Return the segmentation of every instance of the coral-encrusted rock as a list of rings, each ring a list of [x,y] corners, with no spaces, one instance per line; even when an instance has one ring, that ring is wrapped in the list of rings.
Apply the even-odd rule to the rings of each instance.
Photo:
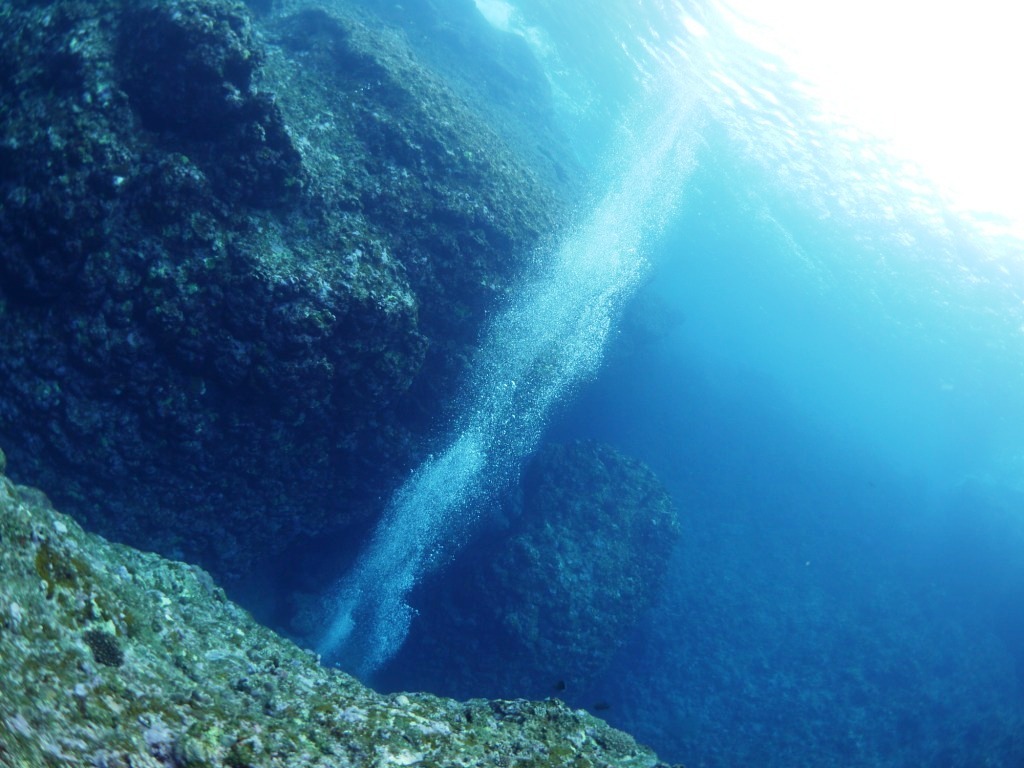
[[[240,2],[199,0],[152,0],[131,5],[120,21],[118,64],[125,88],[144,128],[161,136],[170,144],[186,144],[222,197],[262,205],[278,204],[298,194],[303,174],[299,158],[271,97],[254,91],[253,78],[264,57],[263,48],[256,42],[248,13]]]
[[[262,58],[262,51],[254,39],[251,20],[238,2],[225,1],[215,5],[201,0],[143,1],[130,7],[123,20],[121,40],[125,86],[147,129],[201,138],[216,138],[231,130],[236,122],[245,121],[258,109],[252,89],[252,77]]]
[[[200,569],[103,541],[53,509],[40,491],[18,486],[0,474],[0,722],[0,766],[102,766],[126,768],[256,766],[271,768],[407,765],[434,766],[572,766],[576,768],[657,767],[656,756],[598,720],[555,701],[474,701],[462,703],[419,694],[384,696],[364,687],[344,673],[319,667],[316,658],[255,623]]]
[[[442,586],[430,585],[443,593],[422,607],[409,642],[383,677],[385,685],[393,681],[456,695],[547,695],[556,681],[564,680],[571,694],[601,671],[657,596],[680,528],[670,496],[648,467],[596,442],[544,446],[532,460],[521,482],[521,511],[506,534],[493,543],[477,545],[475,553]]]
[[[0,432],[23,480],[51,488],[60,505],[111,538],[204,563],[222,577],[243,576],[258,561],[304,537],[366,521],[423,449],[423,436],[454,391],[487,309],[504,296],[521,262],[558,215],[558,197],[448,88],[414,59],[400,37],[344,10],[344,4],[256,20],[237,0],[51,1],[7,3],[0,13],[0,375]]]

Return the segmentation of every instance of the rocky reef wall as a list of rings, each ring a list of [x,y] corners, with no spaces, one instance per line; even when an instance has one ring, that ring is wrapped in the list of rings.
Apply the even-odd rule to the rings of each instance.
[[[572,766],[576,768],[656,768],[661,765],[652,753],[596,718],[556,701],[454,701],[423,694],[379,695],[341,672],[320,667],[315,657],[253,622],[201,569],[104,541],[54,509],[41,491],[15,484],[4,475],[5,455],[0,451],[0,735],[0,766],[86,765],[113,768],[175,766],[192,768],[389,766]]]
[[[236,0],[13,1],[0,10],[0,373],[0,436],[14,459],[20,481],[46,486],[65,510],[111,538],[202,563],[224,580],[240,579],[253,563],[302,537],[372,518],[398,476],[426,450],[426,438],[456,389],[486,312],[501,302],[535,246],[554,226],[570,193],[571,161],[560,162],[558,174],[533,162],[415,56],[404,34],[342,4],[252,8]]]

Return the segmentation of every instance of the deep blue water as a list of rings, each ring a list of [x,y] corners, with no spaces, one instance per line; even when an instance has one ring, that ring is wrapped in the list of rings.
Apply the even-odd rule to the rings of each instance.
[[[740,247],[765,255],[754,227],[720,236],[684,237],[677,245],[704,256],[708,268],[687,270],[674,263],[655,270],[631,309],[682,307],[686,315],[668,314],[665,338],[619,336],[601,376],[584,390],[552,428],[558,438],[585,436],[606,440],[649,462],[672,492],[683,517],[684,535],[660,604],[601,680],[572,698],[580,705],[613,702],[605,717],[685,765],[1018,765],[1022,757],[1021,725],[1024,714],[1024,493],[983,473],[983,457],[1006,438],[989,402],[943,404],[915,358],[884,354],[889,341],[856,336],[840,307],[833,311],[760,270],[753,286],[731,260]]]
[[[394,587],[369,596],[386,604],[369,624],[383,640],[371,652],[371,671],[396,649],[413,619],[403,601],[421,573],[437,567],[433,550],[497,475],[513,475],[536,441],[597,438],[647,462],[670,489],[684,530],[661,599],[600,680],[558,694],[580,707],[602,702],[600,714],[656,749],[663,758],[690,766],[1024,766],[1024,306],[1020,242],[987,226],[997,220],[956,211],[919,171],[902,164],[881,144],[814,115],[814,105],[779,61],[743,42],[713,10],[674,3],[596,3],[584,18],[563,3],[524,0],[518,5],[479,2],[496,22],[528,37],[549,73],[563,121],[582,157],[597,169],[595,201],[562,240],[602,256],[594,264],[562,246],[597,281],[589,294],[558,293],[576,316],[601,305],[593,333],[565,323],[564,337],[482,358],[484,373],[468,384],[465,421],[452,427],[452,450],[422,470],[409,494],[455,497],[444,513],[410,522],[397,501],[386,524],[402,534],[382,545],[385,554],[416,552]],[[532,332],[522,313],[549,306],[542,287],[559,279],[554,268],[483,342],[503,351]],[[534,362],[552,346],[578,353],[558,376],[538,373]],[[659,163],[651,187],[621,186],[634,163],[654,153]],[[651,118],[671,126],[677,149],[647,146],[643,126]],[[334,634],[345,637],[360,609],[342,599]],[[616,250],[635,248],[643,259],[605,271]],[[511,436],[497,428],[494,415],[521,420]],[[387,582],[368,557],[364,582]],[[702,39],[679,20],[684,13],[710,34]],[[640,228],[607,248],[607,233]],[[611,188],[627,199],[601,198]],[[545,313],[545,329],[560,326]]]

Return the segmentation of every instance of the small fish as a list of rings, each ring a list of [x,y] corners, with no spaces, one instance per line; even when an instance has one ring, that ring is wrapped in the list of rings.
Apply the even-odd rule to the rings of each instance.
[[[610,703],[603,701],[599,701],[593,705],[593,711],[608,711],[611,707]]]
[[[563,680],[558,680],[554,685],[554,690],[560,692],[566,690],[566,682]]]

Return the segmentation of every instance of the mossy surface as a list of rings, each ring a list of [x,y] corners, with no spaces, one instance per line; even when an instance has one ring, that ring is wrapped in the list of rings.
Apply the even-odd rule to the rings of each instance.
[[[256,624],[200,569],[113,544],[86,533],[68,517],[54,510],[43,494],[0,477],[0,751],[0,766],[100,765],[113,767],[200,766],[211,768],[246,766],[573,766],[578,767],[657,766],[656,756],[599,720],[556,701],[453,701],[420,694],[379,695],[340,671],[322,668],[314,656]]]

